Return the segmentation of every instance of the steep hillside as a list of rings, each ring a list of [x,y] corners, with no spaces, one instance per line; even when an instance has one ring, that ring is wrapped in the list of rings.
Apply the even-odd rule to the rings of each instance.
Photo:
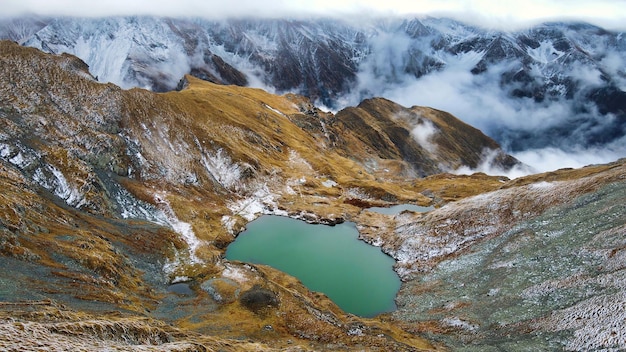
[[[442,347],[422,339],[421,334],[454,347],[461,341],[501,336],[492,325],[480,325],[470,337],[447,328],[474,320],[445,314],[424,319],[416,299],[429,288],[421,287],[422,276],[494,240],[505,241],[523,227],[550,226],[560,230],[584,226],[575,221],[577,208],[611,213],[609,226],[589,228],[589,235],[621,233],[624,225],[622,203],[624,162],[511,180],[479,174],[460,176],[440,172],[462,165],[472,167],[487,160],[508,168],[517,162],[499,150],[494,141],[445,112],[419,107],[405,108],[385,99],[371,99],[335,114],[321,112],[308,99],[295,95],[277,96],[258,89],[213,84],[186,75],[179,91],[157,93],[96,82],[83,61],[68,54],[53,55],[5,41],[0,43],[0,263],[0,324],[7,333],[0,336],[0,346],[24,350],[76,346],[87,349],[212,350],[434,350]],[[356,222],[363,239],[381,247],[398,261],[397,271],[405,281],[398,297],[399,311],[368,320],[344,313],[324,295],[307,290],[298,280],[267,266],[230,262],[222,258],[226,247],[249,221],[262,214],[286,215],[319,223]],[[562,334],[570,325],[550,328],[550,314],[568,314],[563,304],[524,317],[502,323],[525,339],[527,330]],[[424,216],[408,212],[395,216],[377,215],[362,208],[398,203],[432,204],[440,208]],[[604,266],[608,278],[622,270],[607,256]],[[602,292],[586,296],[599,308],[604,297]],[[572,242],[572,251],[584,249],[585,238]],[[620,254],[619,241],[609,243],[609,253]],[[566,267],[583,272],[589,268],[573,262]],[[545,280],[568,279],[559,272]],[[564,223],[550,213],[568,214]],[[531,266],[529,270],[546,271],[544,266]],[[477,266],[472,274],[479,275],[485,267]],[[497,157],[484,158],[490,149]],[[592,321],[602,327],[603,320]]]
[[[187,76],[183,91],[159,94],[139,89],[123,90],[111,84],[97,83],[81,60],[69,55],[51,55],[7,41],[0,43],[1,138],[0,149],[2,168],[2,259],[4,267],[2,301],[53,300],[71,309],[99,312],[121,309],[131,317],[146,316],[176,324],[180,327],[231,339],[242,334],[272,343],[272,349],[296,338],[303,347],[328,342],[384,349],[429,348],[427,343],[380,321],[367,321],[345,315],[324,296],[310,293],[296,280],[269,268],[224,262],[222,256],[226,246],[247,222],[264,213],[295,216],[313,222],[334,223],[356,216],[364,205],[394,202],[414,202],[426,204],[433,200],[417,192],[410,179],[392,172],[382,179],[371,173],[358,149],[341,140],[339,118],[327,113],[328,131],[315,117],[309,101],[297,96],[280,97],[257,89],[216,85]],[[252,312],[232,297],[232,292],[272,292],[280,304],[271,315]],[[386,162],[410,171],[415,165],[393,153],[386,153]],[[167,292],[168,285],[182,281],[191,287],[191,295]],[[345,134],[352,140],[368,141],[363,134],[371,127]],[[498,184],[497,178],[488,178],[487,190]],[[363,327],[357,335],[349,333],[356,324]],[[261,334],[265,325],[272,327],[271,333]]]
[[[405,105],[426,105],[450,112],[477,127],[506,147],[509,152],[554,148],[569,152],[591,149],[611,161],[624,154],[626,78],[623,68],[626,61],[626,36],[583,23],[545,23],[514,32],[483,29],[445,18],[315,19],[226,19],[222,21],[147,17],[119,17],[115,18],[34,18],[8,19],[0,22],[0,38],[8,38],[55,54],[68,53],[76,55],[85,61],[99,80],[114,83],[124,88],[139,87],[159,91],[173,90],[185,73],[214,82],[262,87],[282,93],[289,92],[301,94],[335,109],[357,104],[363,99],[381,96]]]
[[[453,171],[465,166],[475,169],[482,163],[488,163],[490,167],[504,171],[520,165],[519,161],[504,153],[496,142],[478,130],[464,123],[448,113],[422,107],[405,108],[388,100],[377,98],[363,101],[355,108],[347,108],[337,113],[336,118],[345,134],[357,134],[353,140],[346,139],[347,144],[362,145],[361,150],[370,158],[377,155],[380,159],[405,160],[419,176],[433,175],[445,171]]]
[[[359,218],[361,237],[370,242],[381,244],[384,250],[397,260],[397,270],[404,282],[397,298],[399,309],[392,315],[406,330],[423,333],[435,340],[443,342],[454,350],[469,351],[482,351],[490,349],[513,350],[566,350],[626,349],[626,327],[624,323],[624,264],[624,228],[626,224],[626,182],[626,159],[615,163],[535,175],[505,183],[500,189],[450,203],[426,215],[406,213],[391,218],[364,212]]]

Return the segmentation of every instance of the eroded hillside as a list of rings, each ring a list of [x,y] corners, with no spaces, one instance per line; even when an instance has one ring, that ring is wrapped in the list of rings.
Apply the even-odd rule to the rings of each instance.
[[[366,320],[344,313],[322,294],[310,292],[298,280],[265,266],[224,261],[224,250],[249,221],[262,214],[287,215],[312,222],[333,223],[349,220],[357,222],[363,238],[378,245],[399,261],[398,271],[406,280],[399,302],[414,294],[411,290],[419,273],[484,241],[495,238],[524,221],[623,178],[623,164],[512,180],[481,174],[458,176],[441,172],[461,166],[475,167],[488,154],[496,165],[509,168],[518,162],[501,152],[493,140],[446,113],[422,107],[405,108],[387,100],[373,99],[335,114],[320,111],[301,95],[276,96],[257,89],[216,85],[190,77],[181,82],[182,91],[159,94],[139,89],[125,90],[95,81],[82,61],[68,55],[50,55],[9,42],[0,42],[0,261],[5,269],[0,277],[0,323],[6,328],[0,345],[37,350],[44,334],[48,345],[93,348],[168,350],[338,350],[429,350],[438,348],[418,335],[432,332],[400,309],[397,314]],[[410,203],[442,207],[425,216],[408,213],[393,218],[361,211],[365,206]],[[542,192],[545,181],[564,180],[554,193]],[[171,284],[185,283],[183,291]]]

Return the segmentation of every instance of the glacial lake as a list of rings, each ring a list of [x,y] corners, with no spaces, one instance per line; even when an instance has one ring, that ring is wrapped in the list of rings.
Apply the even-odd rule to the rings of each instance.
[[[226,250],[226,259],[268,265],[296,277],[311,290],[324,293],[346,312],[365,317],[371,317],[378,314],[395,310],[395,297],[400,287],[400,279],[393,270],[394,260],[375,247],[358,240],[358,232],[355,225],[347,222],[333,226],[309,224],[303,221],[285,217],[265,215],[247,224],[247,228]]]

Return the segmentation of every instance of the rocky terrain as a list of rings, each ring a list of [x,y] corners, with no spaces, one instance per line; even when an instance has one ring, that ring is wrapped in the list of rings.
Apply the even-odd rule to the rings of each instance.
[[[397,298],[399,309],[392,315],[408,331],[424,333],[436,340],[443,341],[455,351],[516,350],[622,350],[626,345],[626,328],[624,321],[623,275],[624,227],[626,223],[625,194],[625,159],[616,163],[536,175],[507,182],[497,190],[450,203],[426,215],[407,212],[390,219],[363,213],[359,221],[361,236],[368,242],[381,244],[384,250],[398,261],[396,269],[404,282]]]
[[[185,73],[213,82],[260,87],[280,93],[294,92],[335,110],[358,104],[365,98],[384,97],[405,105],[423,104],[450,112],[494,138],[510,152],[555,148],[571,153],[596,148],[611,155],[623,155],[626,148],[623,138],[626,126],[626,36],[584,23],[544,23],[523,30],[503,31],[482,28],[443,18],[386,18],[364,19],[345,18],[277,19],[231,19],[217,20],[146,17],[104,18],[8,18],[0,21],[0,38],[5,38],[55,54],[70,53],[85,61],[99,81],[110,82],[125,88],[137,87],[160,91],[174,90]]]
[[[96,81],[82,60],[67,54],[54,55],[6,41],[0,43],[0,260],[4,269],[0,277],[0,347],[10,350],[82,349],[199,351],[208,350],[437,350],[467,346],[502,348],[521,340],[538,347],[619,349],[626,346],[621,325],[611,326],[601,312],[609,300],[621,307],[621,235],[624,229],[624,161],[515,179],[479,174],[460,176],[446,172],[487,163],[505,170],[522,166],[490,138],[447,113],[424,107],[404,107],[386,99],[374,98],[333,114],[317,109],[309,99],[293,94],[277,96],[258,89],[213,84],[187,75],[180,83],[180,91],[161,93],[135,88],[129,90]],[[380,247],[398,261],[397,270],[403,280],[396,312],[368,319],[345,314],[322,294],[309,291],[296,279],[269,267],[223,260],[224,250],[247,223],[261,214],[285,215],[318,223],[357,222],[363,239]],[[394,217],[362,211],[365,207],[398,203],[434,205],[437,209],[425,215],[406,212]],[[495,300],[497,308],[487,317],[484,307]],[[478,276],[464,290],[461,281],[473,275]],[[499,279],[504,276],[520,278],[510,284]],[[610,317],[620,318],[622,310],[613,308]]]

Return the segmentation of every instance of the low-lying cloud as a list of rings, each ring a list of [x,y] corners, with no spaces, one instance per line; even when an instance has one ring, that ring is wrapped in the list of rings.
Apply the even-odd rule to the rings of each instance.
[[[394,0],[347,0],[343,1],[325,0],[316,1],[298,0],[267,0],[263,1],[249,0],[225,1],[207,0],[137,0],[133,1],[113,0],[99,2],[78,0],[3,0],[1,17],[31,14],[50,16],[84,16],[91,17],[141,15],[150,15],[174,17],[200,17],[214,19],[241,17],[263,17],[267,18],[329,16],[385,16],[428,15],[454,18],[480,26],[500,29],[523,28],[540,22],[558,19],[587,21],[610,29],[626,29],[626,0],[527,0],[518,6],[512,6],[509,2],[498,0],[424,0],[416,1]]]
[[[413,139],[423,148],[432,154],[436,154],[438,149],[434,139],[440,131],[433,122],[416,113],[399,112],[391,118],[403,120],[410,125],[410,133]]]
[[[543,171],[548,171],[546,170],[542,170],[529,166],[529,164],[518,164],[509,169],[504,169],[495,162],[500,153],[498,150],[493,150],[487,149],[483,151],[481,160],[482,160],[476,168],[471,168],[468,166],[463,166],[455,170],[449,170],[450,173],[469,175],[476,173],[483,173],[494,176],[505,176],[512,179]]]
[[[389,36],[383,41],[374,43],[374,47],[379,53],[368,59],[362,64],[353,93],[345,97],[342,104],[351,105],[368,96],[382,96],[406,106],[421,105],[447,111],[496,139],[506,150],[537,171],[544,171],[567,167],[579,167],[590,164],[610,162],[626,155],[626,137],[608,143],[599,141],[609,132],[615,132],[616,116],[599,114],[597,107],[582,96],[566,99],[562,92],[540,102],[532,97],[513,97],[511,92],[516,83],[502,83],[503,73],[515,71],[517,63],[503,62],[491,64],[486,71],[478,75],[472,74],[471,70],[482,57],[481,53],[471,52],[454,56],[440,57],[445,64],[444,69],[437,69],[419,78],[403,71],[407,61],[406,53],[409,45],[404,37],[397,38]],[[570,67],[570,77],[575,83],[587,90],[602,86],[601,71],[594,67],[574,63]],[[610,52],[605,55],[603,71],[616,73],[619,82],[624,83],[624,53]],[[541,84],[546,79],[538,68],[531,70],[534,80]],[[479,171],[493,174],[498,170],[488,170],[489,163],[485,163]],[[515,173],[515,177],[528,172],[528,168]],[[419,48],[428,54],[429,48]],[[554,89],[560,89],[558,83]]]
[[[626,156],[622,141],[622,145],[612,148],[611,146],[600,148],[577,148],[565,150],[551,147],[539,149],[531,149],[519,152],[513,154],[517,159],[528,165],[532,165],[535,170],[539,172],[545,172],[563,168],[578,168],[590,165],[599,164],[603,164],[615,161]]]
[[[420,146],[426,150],[431,153],[436,153],[437,149],[437,144],[433,143],[433,139],[439,131],[431,121],[424,119],[420,119],[418,125],[412,129],[411,134],[413,138],[417,141]]]

